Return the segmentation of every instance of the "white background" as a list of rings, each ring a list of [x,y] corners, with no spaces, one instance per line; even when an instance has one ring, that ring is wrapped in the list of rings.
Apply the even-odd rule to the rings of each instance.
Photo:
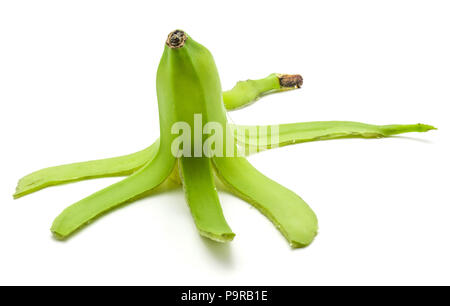
[[[449,115],[450,89],[450,5],[445,1],[162,1],[15,1],[0,1],[0,116],[2,148],[0,152],[0,284],[48,284],[251,285],[375,284],[450,284]],[[263,77],[273,72],[302,74],[305,81],[302,90],[266,97],[251,107],[229,114],[234,123],[266,124],[321,120],[350,120],[378,124],[428,122],[440,130],[377,140],[350,139],[301,144],[269,151],[250,157],[250,161],[265,174],[301,195],[318,214],[320,231],[312,245],[304,249],[293,250],[269,221],[249,205],[227,193],[219,193],[225,215],[237,236],[231,244],[216,244],[198,236],[181,189],[146,198],[104,216],[66,242],[54,241],[49,230],[52,220],[68,205],[120,179],[108,178],[49,188],[14,201],[12,197],[17,179],[42,167],[132,153],[151,144],[159,135],[155,82],[156,70],[167,34],[177,28],[183,29],[214,53],[224,89],[231,88],[237,80]]]

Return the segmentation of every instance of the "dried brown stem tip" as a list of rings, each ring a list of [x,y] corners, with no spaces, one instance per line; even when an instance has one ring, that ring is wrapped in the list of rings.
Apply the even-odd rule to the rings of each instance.
[[[187,36],[184,31],[178,30],[174,30],[176,31],[171,32],[168,36],[166,43],[170,48],[174,48],[174,49],[183,47],[185,42],[187,38]]]
[[[301,75],[277,74],[281,88],[299,88],[301,87],[303,83],[303,79]]]

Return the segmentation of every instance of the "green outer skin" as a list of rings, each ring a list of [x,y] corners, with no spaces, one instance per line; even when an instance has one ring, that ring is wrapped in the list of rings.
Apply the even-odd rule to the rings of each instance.
[[[223,102],[227,110],[233,110],[244,107],[249,105],[249,103],[257,101],[261,97],[268,94],[276,92],[288,90],[294,88],[281,88],[279,80],[277,74],[271,74],[265,78],[255,80],[239,81],[231,90],[223,92]]]
[[[150,154],[146,150],[113,160],[94,161],[70,167],[77,175],[59,177],[60,182],[79,180],[84,175],[92,178],[84,172],[83,167],[90,169],[97,165],[104,167],[111,163],[124,162],[129,168],[120,167],[105,173],[100,173],[98,168],[94,169],[97,176],[109,176],[113,173],[129,173],[135,171],[144,158],[151,157],[144,167],[125,179],[93,194],[65,209],[54,221],[51,230],[58,238],[64,239],[97,217],[118,206],[143,196],[166,180],[173,171],[176,160],[171,151],[171,145],[177,136],[170,131],[174,123],[182,121],[188,123],[194,131],[194,114],[203,114],[204,123],[214,122],[220,124],[224,130],[230,128],[227,122],[225,106],[223,102],[219,76],[212,56],[207,49],[188,37],[182,47],[173,49],[166,46],[157,71],[157,90],[159,110],[160,137],[156,155]],[[286,238],[292,247],[303,247],[309,245],[317,234],[318,227],[316,215],[305,202],[296,194],[261,174],[244,157],[213,157],[216,173],[236,194],[256,207],[271,220]],[[234,236],[224,218],[213,181],[213,175],[210,158],[186,158],[181,159],[181,171],[183,175],[183,183],[190,208],[196,224],[201,234],[209,238],[221,241],[231,240]],[[300,133],[304,139],[317,139],[317,137],[340,138],[353,136],[337,128],[335,123],[322,122],[305,124],[283,125],[279,142],[281,146],[301,140]],[[260,92],[281,90],[277,75],[271,75],[259,82],[250,81],[238,83],[231,93],[237,95],[229,97],[230,92],[224,94],[228,109],[233,109],[247,101],[256,100]],[[418,125],[401,126],[393,125],[367,132],[369,125],[346,122],[347,127],[357,132],[352,134],[364,137],[378,137],[400,132],[414,131]],[[37,190],[41,186],[55,185],[57,180],[47,179],[47,184],[35,180],[43,173],[41,172],[28,181],[24,190],[18,189],[18,196]],[[236,142],[234,137],[226,137],[232,133],[225,133],[223,147]],[[59,174],[69,166],[62,166],[53,172]],[[192,154],[198,152],[194,146],[195,142],[192,137]],[[255,139],[240,139],[251,145]],[[420,129],[428,129],[432,127],[419,125]],[[207,136],[201,135],[203,141]]]
[[[254,206],[272,221],[289,242],[291,246],[295,248],[309,245],[317,234],[318,225],[316,216],[309,206],[297,195],[293,192],[263,175],[257,170],[243,157],[236,157],[232,158],[222,157],[221,158],[215,157],[214,162],[218,175],[225,184],[230,187],[235,194]]]
[[[119,176],[126,176],[131,174],[143,167],[146,163],[154,158],[158,151],[159,145],[159,139],[150,146],[150,147],[132,154],[116,157],[62,165],[41,169],[26,176],[19,180],[14,197],[18,198],[47,187],[67,183],[75,182],[88,179],[97,178]]]
[[[235,235],[230,228],[224,217],[217,192],[214,184],[214,180],[211,163],[209,158],[202,157],[196,158],[190,158],[182,157],[180,160],[181,175],[187,201],[189,205],[196,225],[201,235],[219,242],[232,241]]]
[[[395,125],[375,125],[363,123],[346,121],[320,121],[316,122],[308,122],[285,124],[278,125],[279,131],[279,135],[278,142],[270,142],[271,139],[266,137],[269,126],[256,126],[258,133],[256,137],[243,133],[248,130],[256,127],[240,125],[235,126],[235,136],[240,144],[250,147],[256,147],[258,151],[305,142],[324,140],[351,138],[381,138],[411,132],[426,132],[437,128],[430,125],[423,124]],[[268,139],[267,143],[261,142],[261,138]]]
[[[51,230],[57,238],[64,239],[95,218],[120,205],[143,196],[151,190],[161,184],[170,174],[175,164],[175,158],[170,154],[160,151],[157,156],[144,167],[142,169],[121,181],[97,192],[79,201],[65,209],[54,221]]]

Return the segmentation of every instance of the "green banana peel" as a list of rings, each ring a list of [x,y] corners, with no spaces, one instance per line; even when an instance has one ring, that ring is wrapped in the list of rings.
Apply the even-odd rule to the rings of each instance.
[[[215,157],[214,162],[219,177],[224,184],[229,187],[232,192],[242,199],[248,202],[256,208],[268,218],[280,231],[288,241],[291,246],[295,248],[309,245],[317,234],[318,228],[317,217],[308,205],[295,193],[263,175],[257,170],[243,157],[236,157],[232,158],[226,157]]]
[[[281,124],[277,126],[251,126],[240,125],[234,126],[234,133],[238,143],[246,148],[246,152],[259,152],[265,150],[299,143],[334,139],[357,138],[382,138],[412,132],[426,132],[437,128],[433,126],[419,123],[417,124],[375,125],[357,122],[345,121],[320,121],[318,122],[308,122],[285,124]],[[274,139],[270,137],[269,133],[273,127],[276,127],[278,137]],[[246,133],[252,130],[257,132],[252,133]]]
[[[138,152],[122,156],[97,160],[69,164],[51,167],[39,170],[28,175],[20,179],[17,186],[14,195],[15,199],[47,187],[84,180],[96,178],[120,176],[125,176],[130,175],[141,168],[155,157],[158,151],[159,145],[159,140],[147,148]]]
[[[235,235],[231,230],[224,217],[214,182],[214,178],[210,159],[203,157],[195,157],[191,158],[184,157],[180,158],[182,183],[184,187],[186,198],[191,210],[196,225],[201,235],[220,242],[231,241]]]
[[[170,174],[175,164],[175,158],[165,152],[159,152],[157,156],[139,171],[124,179],[91,195],[68,207],[55,219],[52,225],[51,230],[57,239],[64,239],[99,216],[118,206],[142,197],[165,181]]]
[[[294,123],[275,126],[249,126],[228,124],[226,111],[245,107],[267,94],[300,88],[303,81],[300,75],[271,74],[265,78],[240,82],[231,90],[222,92],[218,73],[211,53],[180,29],[169,34],[157,72],[157,88],[160,128],[160,137],[149,147],[141,151],[123,156],[46,168],[29,174],[19,181],[14,198],[20,197],[50,186],[87,179],[114,176],[129,176],[121,181],[95,193],[66,208],[54,221],[51,230],[58,239],[65,239],[103,214],[119,206],[145,196],[152,190],[168,179],[181,184],[184,188],[188,205],[200,235],[221,242],[231,241],[235,236],[224,217],[213,177],[219,178],[234,194],[253,205],[272,221],[293,248],[304,247],[312,242],[318,231],[317,218],[313,211],[297,194],[264,176],[249,163],[244,156],[235,153],[243,150],[246,154],[302,142],[347,138],[380,138],[410,132],[425,132],[436,128],[423,124],[401,125],[373,125],[355,122],[338,121]],[[195,120],[199,116],[212,135],[212,126],[226,132],[213,146],[208,135],[194,133],[199,123]],[[173,129],[180,122],[195,134],[180,147],[174,149],[174,145],[179,139]],[[227,149],[231,147],[234,154],[230,155]]]

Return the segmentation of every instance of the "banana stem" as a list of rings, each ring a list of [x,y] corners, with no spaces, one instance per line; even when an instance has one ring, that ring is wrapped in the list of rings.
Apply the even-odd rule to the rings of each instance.
[[[223,101],[228,111],[229,110],[233,110],[248,106],[263,96],[273,93],[300,88],[303,83],[303,78],[299,75],[277,74],[273,73],[265,78],[255,80],[239,81],[231,90],[223,92]]]

